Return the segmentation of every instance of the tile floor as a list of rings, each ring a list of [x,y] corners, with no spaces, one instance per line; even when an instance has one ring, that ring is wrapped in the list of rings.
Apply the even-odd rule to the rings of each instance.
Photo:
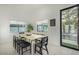
[[[48,47],[50,56],[51,55],[79,55],[79,51],[78,51],[64,47],[53,45],[49,44]],[[18,54],[14,48],[13,47],[12,42],[10,43],[8,43],[0,45],[0,55],[18,55]],[[30,55],[29,51],[25,53],[23,54],[25,55]],[[46,55],[46,53],[47,52],[43,51],[43,54]],[[40,55],[36,53],[36,54],[33,55]]]
[[[79,51],[78,51],[64,47],[53,44],[48,43],[50,44],[48,44],[49,55],[79,55]],[[0,55],[18,55],[18,54],[14,48],[12,42],[14,40],[10,40],[6,43],[1,43],[0,41]],[[27,52],[25,52],[24,55],[30,55],[29,51]],[[45,51],[42,52],[44,53],[42,54],[47,55]],[[40,55],[37,53],[35,54],[33,55]]]

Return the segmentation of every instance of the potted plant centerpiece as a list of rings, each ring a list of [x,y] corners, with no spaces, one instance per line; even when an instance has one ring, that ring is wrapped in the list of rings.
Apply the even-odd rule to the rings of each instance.
[[[31,31],[33,31],[33,26],[30,24],[28,24],[27,27],[27,33],[28,31],[27,35],[30,36],[31,35]]]

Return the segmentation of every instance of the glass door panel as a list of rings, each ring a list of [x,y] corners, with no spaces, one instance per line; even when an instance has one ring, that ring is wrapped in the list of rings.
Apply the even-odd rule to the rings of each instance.
[[[77,17],[78,13],[78,7],[75,7],[62,11],[62,44],[66,46],[67,46],[78,49],[77,35],[78,23],[78,15]]]

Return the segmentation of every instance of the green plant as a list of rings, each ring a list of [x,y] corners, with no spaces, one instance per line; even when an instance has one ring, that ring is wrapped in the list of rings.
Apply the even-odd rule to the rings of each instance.
[[[27,32],[31,32],[33,30],[33,26],[30,24],[28,24],[27,27]]]

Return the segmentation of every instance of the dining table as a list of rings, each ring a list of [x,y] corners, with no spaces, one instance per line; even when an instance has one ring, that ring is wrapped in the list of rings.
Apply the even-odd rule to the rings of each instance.
[[[28,35],[30,34],[19,34],[19,37],[24,38],[25,38],[25,41],[29,40],[27,41],[31,43],[31,53],[33,56],[34,52],[34,47],[35,41],[36,39],[41,40],[41,38],[46,37],[46,35],[44,35],[32,34]]]

